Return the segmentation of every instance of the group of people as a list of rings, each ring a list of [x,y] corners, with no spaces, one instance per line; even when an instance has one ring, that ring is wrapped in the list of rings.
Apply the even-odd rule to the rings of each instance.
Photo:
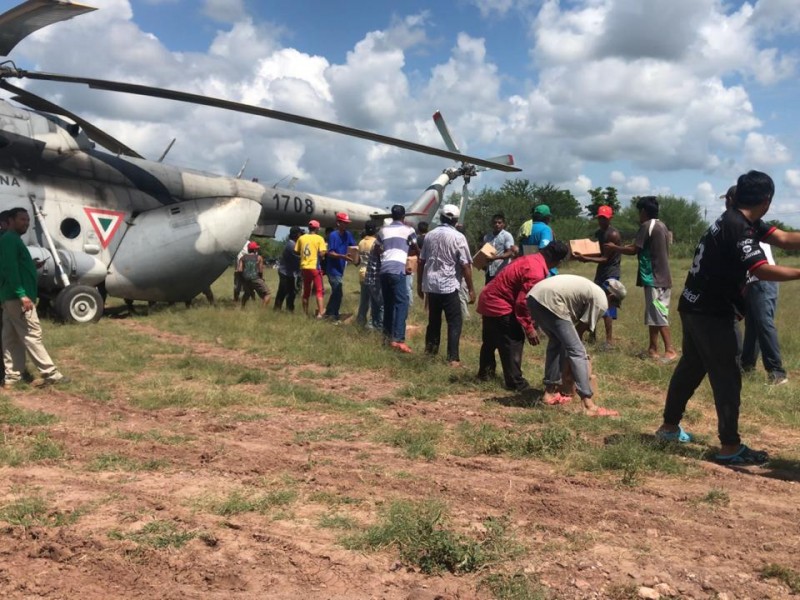
[[[543,402],[556,405],[578,397],[587,416],[615,416],[619,413],[597,404],[597,385],[582,337],[604,321],[606,349],[615,345],[613,322],[627,291],[620,279],[622,255],[637,255],[637,285],[644,289],[644,320],[649,332],[649,345],[642,357],[677,363],[668,388],[662,422],[655,437],[684,444],[693,438],[681,425],[688,401],[707,374],[713,391],[721,449],[715,460],[723,464],[764,464],[769,455],[741,443],[738,426],[743,371],[753,370],[759,349],[771,384],[782,384],[788,380],[782,364],[774,322],[778,282],[800,279],[800,269],[775,265],[769,245],[792,250],[800,249],[800,232],[785,232],[764,222],[775,192],[773,181],[765,172],[751,171],[740,176],[725,196],[727,208],[699,240],[678,304],[683,336],[680,356],[672,346],[669,323],[672,280],[669,268],[669,231],[659,219],[659,201],[651,195],[637,199],[640,226],[632,244],[623,245],[619,231],[611,225],[614,214],[610,205],[597,209],[599,255],[572,254],[576,260],[597,264],[594,280],[557,272],[558,265],[568,256],[568,247],[552,233],[549,207],[541,203],[533,208],[532,219],[521,226],[516,244],[501,213],[492,216],[492,229],[483,240],[493,251],[486,266],[485,285],[476,300],[470,248],[459,226],[460,208],[449,203],[441,207],[435,229],[419,223],[419,233],[405,221],[405,207],[396,204],[381,228],[369,223],[358,245],[348,227],[351,221],[345,212],[336,213],[336,229],[323,238],[318,220],[309,221],[307,233],[293,226],[278,265],[279,285],[274,308],[294,310],[298,273],[302,282],[302,308],[307,315],[312,291],[316,300],[315,318],[340,322],[346,264],[360,262],[360,300],[356,323],[381,331],[386,345],[402,353],[413,353],[405,338],[414,274],[417,294],[425,303],[428,315],[423,352],[434,357],[440,351],[443,317],[446,322],[446,360],[451,367],[461,367],[460,342],[464,315],[463,302],[475,303],[483,325],[477,378],[488,381],[496,376],[498,354],[505,388],[523,393],[531,388],[521,369],[525,342],[536,346],[546,334]],[[0,213],[0,294],[5,388],[11,388],[24,378],[27,354],[41,374],[32,384],[47,385],[66,381],[42,345],[42,333],[36,309],[38,267],[22,239],[31,224],[27,209],[17,208]],[[236,294],[242,294],[242,305],[258,294],[265,306],[272,296],[263,279],[264,264],[257,243],[249,241],[236,263]],[[323,268],[332,292],[324,307]],[[743,342],[736,323],[744,317],[746,325]]]
[[[597,386],[582,337],[603,321],[606,337],[602,350],[615,346],[613,323],[627,291],[621,280],[621,256],[637,256],[637,286],[644,288],[644,322],[648,329],[648,345],[641,357],[677,364],[668,389],[662,424],[655,435],[660,439],[688,443],[693,438],[680,425],[688,401],[705,376],[709,376],[717,408],[721,449],[715,460],[723,464],[761,464],[768,456],[742,444],[737,431],[742,371],[752,370],[760,347],[770,384],[786,383],[774,326],[776,282],[800,278],[800,269],[775,266],[768,244],[788,249],[800,249],[800,234],[781,231],[763,223],[774,194],[774,185],[768,174],[752,171],[741,176],[727,194],[726,210],[699,241],[678,305],[683,335],[681,354],[673,347],[669,321],[672,281],[669,265],[670,232],[660,219],[658,198],[649,195],[636,200],[640,224],[633,243],[623,244],[619,231],[612,226],[613,208],[604,205],[597,210],[599,255],[572,254],[576,260],[597,264],[593,281],[574,275],[557,275],[557,268],[568,253],[567,245],[556,239],[550,226],[550,208],[542,203],[533,208],[531,220],[522,225],[515,243],[502,214],[492,216],[492,231],[482,240],[495,250],[486,267],[485,284],[476,303],[483,322],[478,377],[486,381],[496,376],[498,355],[505,387],[521,393],[531,388],[521,371],[524,342],[535,345],[546,335],[543,402],[560,405],[577,396],[586,415],[615,416],[619,413],[597,404]],[[461,366],[459,347],[463,321],[461,298],[476,302],[469,245],[458,225],[459,207],[445,204],[439,212],[439,225],[422,236],[404,222],[405,207],[396,204],[382,229],[369,224],[358,246],[361,292],[357,322],[381,331],[387,344],[402,353],[413,352],[406,342],[411,257],[416,256],[416,289],[429,311],[423,351],[432,356],[440,351],[443,316],[446,323],[446,361],[453,367]],[[319,223],[311,221],[308,233],[294,241],[293,253],[301,255],[306,312],[312,287],[317,293],[317,317],[338,319],[341,302],[341,277],[346,263],[355,260],[346,248],[356,244],[345,228],[349,220],[340,213],[333,243],[318,234]],[[327,308],[323,311],[320,263],[331,250],[338,263],[329,274],[332,292]],[[744,317],[746,325],[743,347],[736,323]]]

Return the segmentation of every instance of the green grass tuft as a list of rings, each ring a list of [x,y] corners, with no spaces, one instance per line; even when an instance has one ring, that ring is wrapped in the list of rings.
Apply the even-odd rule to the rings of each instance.
[[[170,547],[179,548],[183,546],[189,541],[201,535],[196,531],[187,531],[178,527],[178,525],[170,521],[151,521],[137,531],[129,533],[123,533],[118,530],[112,530],[108,533],[109,539],[120,540],[129,540],[143,546],[147,546],[159,549]]]
[[[503,519],[487,519],[484,523],[486,533],[479,539],[457,533],[447,528],[447,516],[444,504],[435,500],[424,500],[419,502],[393,501],[383,512],[379,523],[358,534],[343,538],[342,543],[350,549],[379,549],[394,546],[399,550],[401,559],[418,567],[425,573],[432,574],[444,571],[455,573],[471,572],[517,555],[523,550],[507,533],[507,522]]]
[[[792,568],[773,563],[768,563],[761,571],[761,576],[764,580],[770,578],[779,580],[789,588],[793,594],[800,594],[800,572]]]

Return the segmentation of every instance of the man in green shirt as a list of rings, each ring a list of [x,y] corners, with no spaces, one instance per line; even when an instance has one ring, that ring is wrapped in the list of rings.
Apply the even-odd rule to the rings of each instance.
[[[8,229],[0,238],[0,301],[3,307],[2,345],[5,374],[4,388],[8,389],[19,383],[25,370],[26,352],[42,376],[31,384],[37,386],[48,385],[66,381],[54,364],[42,342],[42,332],[35,304],[38,296],[37,267],[21,237],[26,233],[30,225],[30,216],[25,208],[15,208],[8,211]]]

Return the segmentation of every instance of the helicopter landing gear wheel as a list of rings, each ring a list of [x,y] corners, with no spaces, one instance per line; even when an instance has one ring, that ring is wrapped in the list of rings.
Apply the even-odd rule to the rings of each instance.
[[[104,301],[96,288],[83,285],[72,285],[62,290],[57,296],[54,303],[55,312],[61,320],[67,323],[86,323],[97,322],[102,317],[104,309]]]

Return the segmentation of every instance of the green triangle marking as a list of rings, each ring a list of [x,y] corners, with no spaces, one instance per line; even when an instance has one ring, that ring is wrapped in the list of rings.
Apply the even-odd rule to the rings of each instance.
[[[104,232],[108,232],[114,221],[114,219],[106,217],[97,217],[97,221],[100,226]]]

